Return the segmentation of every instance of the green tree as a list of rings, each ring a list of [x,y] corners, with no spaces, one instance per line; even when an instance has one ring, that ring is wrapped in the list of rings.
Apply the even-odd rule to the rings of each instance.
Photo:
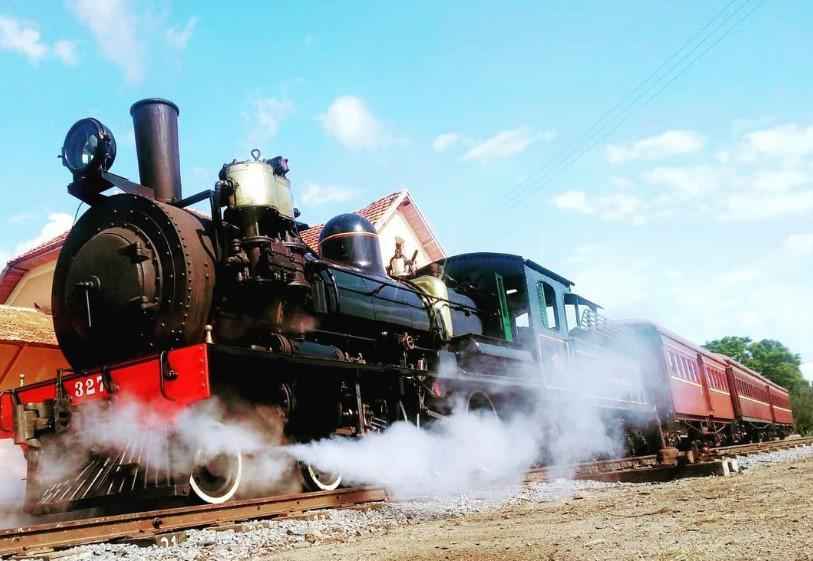
[[[803,376],[800,369],[801,360],[800,355],[792,352],[779,341],[767,339],[755,341],[747,337],[730,336],[708,342],[704,346],[711,351],[726,355],[755,370],[774,382],[788,389],[791,395],[791,404],[797,430],[804,435],[813,431],[813,389],[810,384]]]
[[[743,364],[747,364],[751,357],[749,348],[752,343],[751,339],[747,337],[732,336],[728,336],[721,339],[714,340],[705,344],[704,347],[714,352],[728,356]]]

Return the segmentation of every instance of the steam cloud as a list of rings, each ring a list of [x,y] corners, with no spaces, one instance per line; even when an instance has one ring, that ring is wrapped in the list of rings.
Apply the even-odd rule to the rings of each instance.
[[[549,365],[546,375],[535,368],[519,373],[529,381],[539,381],[542,375],[551,376],[545,383],[532,386],[522,408],[503,407],[500,420],[492,415],[471,414],[460,404],[452,415],[424,430],[403,422],[396,423],[383,433],[374,433],[355,440],[336,438],[289,446],[286,450],[300,460],[314,465],[323,470],[341,473],[346,482],[373,484],[385,487],[393,495],[401,498],[462,493],[502,484],[518,483],[533,464],[541,462],[554,467],[554,474],[560,477],[571,477],[574,463],[605,457],[618,457],[625,449],[625,426],[607,405],[610,401],[643,401],[644,389],[640,363],[627,357],[640,356],[641,342],[631,337],[615,337],[615,348],[590,346],[593,352],[580,354],[563,365]],[[651,420],[650,414],[643,411],[627,417],[628,424],[642,425]]]
[[[0,440],[0,488],[0,528],[12,526],[22,522],[23,518],[19,511],[24,498],[25,486],[26,463],[20,448],[13,444],[12,440]]]

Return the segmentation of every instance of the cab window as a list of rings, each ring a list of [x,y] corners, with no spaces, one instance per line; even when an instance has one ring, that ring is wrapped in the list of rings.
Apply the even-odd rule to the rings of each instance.
[[[548,283],[540,280],[537,285],[537,289],[540,307],[542,311],[542,318],[544,327],[553,330],[558,331],[560,321],[556,298],[556,294],[554,288]]]

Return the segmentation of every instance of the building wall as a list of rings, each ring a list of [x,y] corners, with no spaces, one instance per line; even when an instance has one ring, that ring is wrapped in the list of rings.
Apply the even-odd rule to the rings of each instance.
[[[20,374],[24,375],[24,380],[26,384],[55,378],[57,368],[68,368],[68,363],[58,348],[51,346],[17,343],[0,342],[0,391],[19,386],[20,382]]]
[[[15,306],[33,308],[35,303],[41,307],[47,308],[51,308],[51,293],[56,260],[55,260],[36,267],[26,273],[22,278],[9,296],[5,304]]]
[[[407,258],[411,258],[415,250],[418,249],[418,255],[416,259],[416,266],[419,268],[427,264],[431,261],[415,233],[407,221],[401,213],[396,211],[381,228],[378,233],[381,247],[384,266],[388,266],[391,259],[395,251],[395,245],[396,236],[404,240],[403,253]]]

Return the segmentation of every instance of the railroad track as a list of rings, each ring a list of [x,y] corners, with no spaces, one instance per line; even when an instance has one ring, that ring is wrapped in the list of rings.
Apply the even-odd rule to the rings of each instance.
[[[739,455],[743,456],[751,454],[786,449],[801,446],[808,446],[813,445],[813,437],[805,437],[803,438],[796,438],[784,440],[772,441],[768,441],[760,443],[752,443],[740,445],[735,445],[715,448],[713,452],[719,456],[734,456]]]
[[[331,508],[344,508],[388,500],[387,493],[382,488],[363,488],[341,489],[336,491],[295,494],[229,502],[221,505],[199,505],[117,515],[88,518],[0,530],[0,557],[17,554],[44,555],[51,551],[85,544],[114,541],[124,541],[172,545],[183,539],[183,530],[222,527],[249,520],[296,516],[309,511]],[[525,481],[537,481],[559,477],[632,482],[660,481],[682,477],[720,473],[720,460],[668,466],[658,465],[656,455],[635,457],[591,462],[564,467],[543,467],[530,470]],[[724,447],[714,451],[717,457],[729,457],[813,445],[813,438],[794,439]]]

